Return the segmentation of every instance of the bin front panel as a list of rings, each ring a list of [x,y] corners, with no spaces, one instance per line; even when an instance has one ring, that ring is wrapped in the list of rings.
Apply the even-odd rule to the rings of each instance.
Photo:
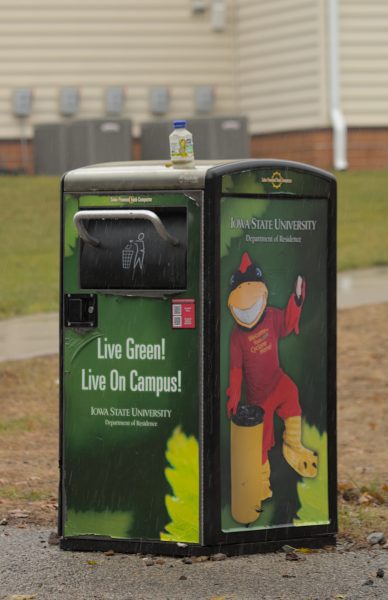
[[[139,539],[191,543],[199,543],[199,384],[200,327],[202,316],[200,310],[200,248],[201,206],[185,193],[138,194],[134,197],[91,195],[65,195],[63,203],[63,312],[71,308],[70,316],[64,313],[62,336],[63,456],[62,479],[62,533],[66,538],[93,536],[134,540]],[[187,246],[181,292],[168,290],[150,297],[135,290],[129,290],[132,296],[110,290],[102,291],[95,262],[91,261],[95,288],[88,282],[88,291],[80,287],[80,269],[84,266],[80,256],[83,247],[73,223],[73,215],[81,209],[128,208],[128,199],[157,212],[182,215],[186,225],[179,225]],[[75,322],[89,312],[89,307],[96,308],[96,320],[74,325],[70,319],[75,316]],[[114,223],[109,223],[107,230],[114,240],[127,243],[127,235],[114,236]],[[146,240],[145,254],[155,252]],[[129,239],[140,232],[131,229]],[[108,277],[115,278],[113,265]]]
[[[328,422],[328,206],[330,183],[308,173],[272,170],[250,171],[223,176],[220,203],[220,307],[220,402],[221,530],[228,535],[242,531],[246,540],[250,532],[261,532],[271,538],[270,529],[285,529],[289,538],[292,528],[322,526],[322,530],[330,530],[329,451],[328,436],[333,425]],[[257,514],[250,524],[234,519],[231,502],[234,492],[231,474],[232,452],[241,452],[235,442],[231,445],[231,424],[227,414],[236,410],[238,403],[259,406],[264,412],[262,444],[260,483],[257,487]],[[256,477],[257,457],[246,453],[245,464],[255,470],[251,477]],[[248,426],[245,435],[252,435]]]

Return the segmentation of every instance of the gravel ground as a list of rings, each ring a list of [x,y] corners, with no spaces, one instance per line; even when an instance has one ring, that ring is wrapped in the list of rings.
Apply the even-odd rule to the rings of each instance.
[[[180,559],[169,558],[159,559],[153,558],[153,565],[147,566],[143,556],[135,555],[64,552],[57,546],[48,544],[50,530],[33,527],[21,528],[8,526],[0,532],[0,596],[1,600],[165,600],[365,600],[373,599],[386,600],[388,596],[388,551],[379,546],[355,551],[339,545],[335,551],[323,550],[319,552],[299,555],[300,560],[288,561],[284,552],[269,554],[229,558],[219,562],[210,561],[186,564]]]

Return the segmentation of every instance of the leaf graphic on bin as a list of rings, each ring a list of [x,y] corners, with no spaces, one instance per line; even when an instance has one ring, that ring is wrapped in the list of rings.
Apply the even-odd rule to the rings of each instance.
[[[297,517],[293,522],[294,526],[303,525],[324,524],[329,522],[328,492],[327,439],[327,432],[320,434],[316,426],[310,426],[304,421],[303,428],[303,442],[308,448],[312,448],[318,453],[319,461],[318,476],[313,479],[303,479],[297,483],[297,489],[301,506],[297,513]]]
[[[160,532],[160,539],[164,541],[186,542],[199,543],[199,453],[198,442],[194,436],[186,436],[177,426],[167,443],[166,459],[171,466],[165,469],[165,476],[173,491],[173,495],[166,495],[165,500],[167,510],[171,520],[165,527],[166,532]]]

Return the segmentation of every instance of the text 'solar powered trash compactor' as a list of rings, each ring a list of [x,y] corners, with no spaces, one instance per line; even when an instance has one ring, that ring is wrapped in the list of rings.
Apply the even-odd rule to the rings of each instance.
[[[173,169],[162,164],[138,163],[98,165],[69,172],[63,177],[62,224],[61,426],[62,434],[60,523],[61,547],[67,549],[92,549],[173,554],[246,553],[285,545],[325,544],[333,540],[336,528],[335,383],[335,205],[336,187],[334,178],[326,172],[297,163],[263,160],[199,163],[192,169]]]

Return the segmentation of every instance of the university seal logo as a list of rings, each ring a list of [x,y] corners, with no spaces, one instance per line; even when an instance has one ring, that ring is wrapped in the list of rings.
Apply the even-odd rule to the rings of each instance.
[[[284,178],[280,172],[275,170],[271,177],[262,177],[261,180],[262,183],[271,183],[273,188],[277,190],[281,188],[283,184],[290,184],[294,181],[293,180],[289,178]]]

